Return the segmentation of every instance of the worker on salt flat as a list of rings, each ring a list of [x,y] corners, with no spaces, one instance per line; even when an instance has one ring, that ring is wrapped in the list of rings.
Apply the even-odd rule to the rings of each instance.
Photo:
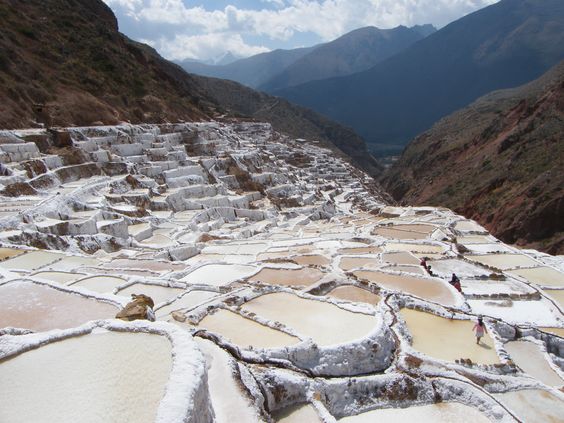
[[[478,344],[480,343],[480,339],[484,336],[484,333],[487,333],[483,320],[481,316],[478,317],[478,322],[474,325],[473,330],[475,332],[477,340],[476,343]]]
[[[449,283],[453,286],[461,293],[462,293],[461,284],[460,280],[454,272]]]

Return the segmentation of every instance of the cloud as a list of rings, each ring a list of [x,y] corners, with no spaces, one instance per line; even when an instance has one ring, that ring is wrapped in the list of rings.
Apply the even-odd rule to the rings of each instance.
[[[359,27],[370,26],[389,28],[401,25],[407,26],[430,23],[440,27],[466,14],[496,2],[497,0],[301,0],[262,0],[257,3],[257,9],[239,8],[231,4],[227,5],[223,10],[207,10],[200,6],[188,7],[184,0],[104,0],[115,9],[122,9],[126,15],[139,22],[154,25],[173,26],[178,29],[175,36],[169,39],[169,43],[177,43],[177,46],[168,46],[166,51],[173,51],[180,55],[180,45],[188,45],[183,40],[192,40],[192,51],[197,50],[205,54],[205,47],[210,45],[211,40],[222,40],[241,50],[232,52],[240,55],[253,51],[253,47],[244,42],[242,37],[260,37],[274,42],[291,40],[296,34],[307,33],[315,34],[321,41],[329,41]],[[265,7],[260,4],[267,3],[276,7]],[[193,46],[202,43],[202,48]],[[166,46],[164,39],[160,44]],[[165,51],[158,49],[166,56]]]

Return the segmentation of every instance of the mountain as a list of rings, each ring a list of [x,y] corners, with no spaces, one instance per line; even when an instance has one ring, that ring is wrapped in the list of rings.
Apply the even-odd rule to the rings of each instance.
[[[181,67],[188,72],[200,75],[232,80],[248,86],[252,88],[256,88],[270,80],[274,76],[289,65],[308,53],[316,47],[309,47],[290,50],[284,50],[280,49],[265,53],[263,53],[220,66],[201,63],[188,60],[177,62]]]
[[[402,26],[391,29],[380,29],[373,27],[366,27],[352,31],[333,41],[319,46],[290,65],[259,88],[267,92],[301,84],[309,81],[347,75],[363,71],[396,54],[416,42],[437,31],[431,24],[409,28]]]
[[[493,90],[514,87],[535,79],[564,57],[564,2],[560,0],[502,0],[500,2],[459,19],[394,56],[366,71],[343,77],[315,81],[272,92],[291,101],[311,108],[355,129],[374,149],[382,144],[402,147],[417,134],[427,129],[439,119]]]
[[[272,97],[256,93],[236,83],[228,84],[230,96],[261,100],[257,104],[239,109],[241,102],[224,105],[217,101],[221,96],[209,94],[224,89],[226,82],[189,75],[178,66],[160,57],[156,51],[146,45],[135,42],[118,32],[117,20],[109,7],[99,0],[0,0],[0,11],[3,26],[0,35],[0,129],[35,126],[40,122],[56,126],[103,124],[114,124],[124,120],[134,123],[154,123],[184,120],[208,120],[214,117],[236,115],[240,117],[253,117],[247,111],[280,101]],[[271,116],[274,128],[294,128],[297,134],[300,128],[308,128],[308,132],[297,136],[304,137],[311,133],[325,145],[353,154],[369,172],[377,172],[379,168],[367,151],[363,140],[352,131],[316,114],[285,102],[283,115]]]
[[[383,180],[385,186],[393,197],[403,202],[416,205],[424,204],[445,206],[479,222],[505,242],[532,247],[554,254],[564,254],[564,112],[564,60],[539,79],[522,87],[495,92],[481,98],[469,106],[443,119],[408,145],[398,162],[387,172]]]

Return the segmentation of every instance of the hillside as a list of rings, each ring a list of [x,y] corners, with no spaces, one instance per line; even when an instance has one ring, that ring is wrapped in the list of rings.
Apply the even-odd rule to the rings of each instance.
[[[321,45],[299,59],[258,88],[268,92],[301,84],[309,81],[347,75],[363,71],[390,57],[437,30],[431,24],[409,28],[402,26],[391,29],[381,29],[373,27],[367,27],[354,30],[331,42]]]
[[[538,80],[519,88],[495,92],[480,99],[471,105],[438,122],[432,129],[416,138],[407,148],[396,165],[387,172],[383,182],[391,195],[404,203],[439,205],[451,208],[468,217],[477,220],[503,241],[536,248],[554,254],[564,254],[564,145],[563,130],[564,116],[564,61]]]
[[[397,145],[399,149],[415,136],[428,128],[439,119],[458,109],[467,105],[479,97],[494,90],[515,87],[537,78],[564,58],[564,3],[560,0],[503,0],[498,3],[461,18],[369,70],[344,77],[316,81],[273,92],[291,101],[311,108],[355,129],[373,148],[379,145]]]
[[[225,65],[213,65],[190,61],[182,61],[177,63],[188,72],[200,75],[235,81],[252,88],[257,88],[279,73],[281,69],[284,69],[314,49],[313,47],[285,50],[280,49],[265,53],[263,53],[239,60]]]
[[[0,0],[0,11],[4,23],[0,38],[0,128],[11,128],[35,126],[40,122],[56,126],[103,124],[114,124],[124,120],[134,123],[157,123],[184,120],[206,120],[226,114],[225,106],[208,94],[224,86],[223,81],[206,79],[188,74],[178,66],[162,58],[150,47],[133,41],[118,32],[118,24],[112,11],[101,1],[74,0],[18,1]],[[285,103],[286,114],[275,116],[276,128],[311,128],[304,136],[311,133],[326,144],[331,144],[358,157],[365,169],[372,172],[378,169],[369,155],[361,138],[353,132],[313,113]],[[277,99],[264,95],[252,94],[249,89],[238,84],[230,84],[230,95],[257,98],[271,102]],[[235,104],[229,104],[231,114],[243,117],[251,117],[246,113],[247,107],[238,110]],[[263,107],[260,103],[252,106],[256,109]]]

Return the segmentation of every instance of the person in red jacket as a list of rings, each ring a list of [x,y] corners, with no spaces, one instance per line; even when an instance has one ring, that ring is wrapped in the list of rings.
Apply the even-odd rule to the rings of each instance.
[[[462,293],[461,284],[460,280],[454,272],[449,283],[453,286],[461,293]]]

